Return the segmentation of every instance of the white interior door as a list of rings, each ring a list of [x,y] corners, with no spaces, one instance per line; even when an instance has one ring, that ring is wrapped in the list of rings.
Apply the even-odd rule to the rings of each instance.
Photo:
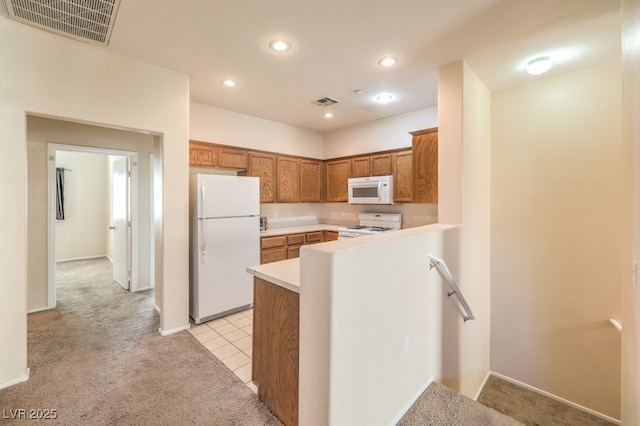
[[[112,240],[113,279],[125,289],[129,289],[130,285],[129,251],[129,190],[128,167],[128,158],[124,157],[114,161],[113,166],[111,180],[111,195],[112,205],[110,219],[110,228]]]

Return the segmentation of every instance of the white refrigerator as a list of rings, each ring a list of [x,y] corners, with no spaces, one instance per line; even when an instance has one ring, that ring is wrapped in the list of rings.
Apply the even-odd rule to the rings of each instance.
[[[190,253],[190,315],[197,324],[250,308],[253,303],[253,283],[252,276],[246,272],[246,267],[260,264],[259,206],[259,178],[234,176],[196,174],[191,176],[190,189],[190,223],[192,235]]]

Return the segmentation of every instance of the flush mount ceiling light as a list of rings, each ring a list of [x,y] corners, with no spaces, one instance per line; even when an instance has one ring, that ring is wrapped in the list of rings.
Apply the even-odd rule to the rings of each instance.
[[[328,112],[324,114],[324,117],[327,118],[331,118],[335,115],[333,114],[334,113]]]
[[[291,49],[291,44],[285,40],[280,39],[276,39],[269,42],[269,47],[273,50],[279,52],[285,52]]]
[[[227,87],[233,87],[237,86],[237,83],[233,80],[227,79],[222,81],[223,85]]]
[[[537,58],[529,62],[527,68],[527,72],[532,75],[539,75],[544,73],[548,71],[552,66],[552,62],[548,56],[544,57]]]
[[[380,59],[378,62],[379,65],[385,67],[390,67],[396,64],[397,64],[398,60],[397,58],[389,56]]]
[[[389,94],[381,94],[376,97],[376,101],[380,102],[381,103],[386,103],[391,101],[392,99],[393,101],[393,96]]]

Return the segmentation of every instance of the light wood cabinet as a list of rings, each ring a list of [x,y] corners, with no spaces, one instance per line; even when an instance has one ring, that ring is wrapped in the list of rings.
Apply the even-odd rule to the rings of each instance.
[[[254,152],[250,152],[248,160],[249,164],[247,175],[257,177],[260,179],[260,203],[272,203],[276,201],[276,156],[268,154]]]
[[[413,136],[412,142],[413,162],[413,180],[414,184],[413,195],[413,203],[427,203],[434,204],[438,202],[438,133],[437,128],[415,132],[410,132]]]
[[[304,233],[297,234],[291,234],[287,235],[287,259],[297,258],[299,255],[300,247],[305,244],[306,239]]]
[[[371,160],[369,156],[361,156],[363,157],[358,157],[350,159],[350,173],[349,177],[366,177],[371,176]]]
[[[413,167],[413,161],[412,150],[398,152],[393,154],[393,166],[394,188],[394,202],[405,203],[409,203],[413,201],[414,186]]]
[[[371,156],[371,176],[379,176],[392,175],[393,171],[392,162],[392,153],[387,153],[385,154],[376,154]]]
[[[242,149],[236,149],[232,148],[220,147],[218,150],[218,167],[226,168],[243,169],[247,169],[248,163],[247,159],[248,157],[247,151]]]
[[[338,240],[338,232],[336,231],[325,231],[325,241],[331,241]]]
[[[260,263],[263,264],[287,259],[286,236],[280,235],[282,236],[262,237],[261,240],[261,259]]]
[[[252,380],[258,388],[258,398],[280,419],[283,424],[290,426],[298,425],[299,354],[299,294],[259,278],[254,277],[254,307],[252,361]]]
[[[306,235],[306,244],[312,244],[317,243],[324,242],[324,232],[322,231],[316,231],[314,232],[307,232]]]
[[[348,201],[348,179],[350,175],[350,160],[346,159],[342,160],[330,161],[326,163],[326,202],[344,202]]]
[[[302,159],[300,162],[300,193],[299,202],[320,202],[322,199],[322,163],[318,161]]]
[[[278,157],[277,160],[276,199],[277,202],[288,203],[298,202],[300,194],[300,161],[298,158],[284,157]]]
[[[218,148],[208,143],[200,142],[189,142],[189,164],[195,166],[217,167],[218,163]]]

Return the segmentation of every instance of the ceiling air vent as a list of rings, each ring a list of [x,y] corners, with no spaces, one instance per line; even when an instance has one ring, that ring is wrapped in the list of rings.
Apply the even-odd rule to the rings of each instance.
[[[325,97],[311,102],[313,103],[320,106],[329,106],[334,105],[340,102],[340,101],[330,97]]]
[[[120,0],[4,0],[10,17],[16,20],[36,27],[81,40],[107,45],[110,37]]]

